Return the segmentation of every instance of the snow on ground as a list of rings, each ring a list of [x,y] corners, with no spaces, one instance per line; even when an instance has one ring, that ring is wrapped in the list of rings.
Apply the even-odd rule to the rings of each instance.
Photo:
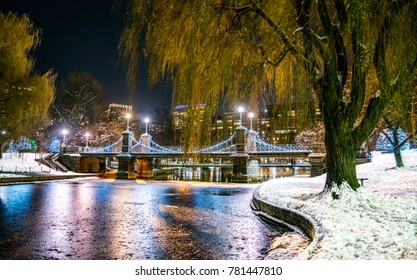
[[[341,187],[338,191],[340,195],[340,200],[334,200],[330,194],[323,196],[311,196],[319,193],[323,188],[326,176],[324,175],[313,178],[299,178],[291,177],[272,180],[262,184],[256,191],[261,199],[280,206],[299,210],[313,217],[319,223],[320,241],[310,257],[312,259],[417,259],[417,150],[409,150],[402,153],[406,168],[394,168],[395,162],[393,154],[374,153],[372,162],[356,166],[358,177],[365,177],[369,179],[364,182],[364,187],[355,192],[346,187]]]
[[[0,159],[0,178],[9,177],[23,177],[27,176],[18,173],[42,173],[49,174],[47,173],[56,174],[69,174],[67,173],[60,172],[50,168],[35,161],[35,159],[40,158],[42,155],[38,153],[3,153],[3,158]]]

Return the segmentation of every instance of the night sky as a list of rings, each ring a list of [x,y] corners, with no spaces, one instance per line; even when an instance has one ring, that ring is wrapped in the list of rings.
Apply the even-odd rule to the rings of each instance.
[[[113,9],[113,0],[4,0],[0,0],[0,11],[5,12],[12,11],[21,14],[28,14],[36,27],[42,29],[42,39],[41,44],[36,50],[34,55],[36,59],[36,70],[43,72],[53,68],[58,74],[58,82],[65,79],[70,72],[88,72],[102,84],[109,102],[129,104],[128,92],[126,82],[126,70],[124,66],[117,63],[117,45],[123,26],[123,21],[118,11]],[[170,88],[165,82],[155,86],[148,87],[145,67],[141,66],[141,73],[138,79],[137,93],[133,96],[132,104],[136,113],[142,113],[146,114],[159,107],[170,108],[171,104]]]

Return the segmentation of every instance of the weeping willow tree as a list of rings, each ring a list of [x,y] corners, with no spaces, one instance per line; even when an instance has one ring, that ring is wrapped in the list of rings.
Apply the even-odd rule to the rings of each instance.
[[[33,122],[38,119],[43,118],[48,111],[54,97],[55,88],[54,84],[55,80],[55,75],[50,72],[44,74],[34,73],[34,60],[32,56],[33,51],[39,43],[40,31],[34,27],[31,21],[25,16],[20,16],[10,13],[6,15],[0,13],[0,127],[4,140],[12,138],[16,139],[20,136],[28,136]]]
[[[211,114],[222,104],[242,101],[253,106],[262,99],[275,98],[285,100],[294,100],[294,93],[310,95],[318,103],[325,127],[326,160],[328,169],[325,192],[346,182],[355,191],[359,186],[356,176],[356,155],[362,142],[366,140],[378,121],[383,110],[417,67],[416,49],[417,45],[416,33],[417,25],[415,17],[417,6],[414,0],[282,0],[190,0],[184,1],[132,0],[127,3],[127,19],[120,43],[120,54],[127,59],[130,85],[134,85],[140,57],[145,56],[149,62],[149,72],[151,83],[167,77],[173,80],[174,103],[198,104],[205,103]],[[201,133],[192,133],[194,141]]]

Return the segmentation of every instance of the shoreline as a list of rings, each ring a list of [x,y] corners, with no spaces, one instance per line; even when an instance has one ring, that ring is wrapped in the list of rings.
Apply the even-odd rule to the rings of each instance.
[[[21,173],[18,175],[22,175],[24,176],[8,177],[0,177],[0,186],[9,185],[23,184],[28,183],[48,181],[61,180],[80,178],[99,177],[100,174],[81,174],[77,173],[73,174],[50,174],[28,173]]]

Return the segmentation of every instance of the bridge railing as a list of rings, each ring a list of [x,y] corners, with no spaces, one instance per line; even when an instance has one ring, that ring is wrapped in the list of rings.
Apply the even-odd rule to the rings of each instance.
[[[212,146],[206,147],[201,148],[197,150],[195,150],[195,153],[227,153],[236,151],[236,146],[233,142],[234,137],[235,139],[236,133],[234,133],[227,139],[219,143]]]
[[[145,152],[150,153],[183,153],[183,147],[175,146],[161,146],[153,141],[151,141],[151,145],[145,145],[143,144],[139,141],[131,147],[131,152],[134,153],[141,153]]]
[[[150,145],[146,145],[141,142],[141,140],[137,141],[136,139],[132,139],[134,144],[131,148],[131,153],[144,153],[142,152],[151,153],[184,153],[184,147],[180,146],[162,146],[152,140],[150,141]],[[227,139],[219,143],[212,146],[206,147],[201,148],[188,151],[189,154],[210,153],[231,153],[236,150],[236,146],[233,142],[233,138],[235,137],[235,133]]]
[[[257,134],[249,134],[248,138],[256,143],[256,148],[257,152],[292,152],[290,151],[299,152],[312,152],[312,149],[306,146],[302,146],[293,144],[285,144],[273,145],[264,141],[260,138],[259,134],[255,133]]]
[[[104,147],[90,147],[83,152],[87,153],[120,153],[121,151],[121,143],[123,138],[121,136],[115,143],[108,145]]]
[[[258,133],[251,132],[247,134],[247,142],[251,148],[245,152],[251,153],[256,152],[312,152],[311,148],[305,146],[301,146],[293,144],[273,145],[262,140]],[[132,140],[133,144],[130,150],[131,153],[141,153],[184,154],[184,148],[180,146],[162,146],[155,142],[150,138],[149,144],[147,145],[133,138]],[[199,154],[203,153],[207,154],[214,153],[232,153],[236,152],[236,144],[233,143],[236,136],[236,132],[227,139],[214,145],[188,151],[189,154]],[[91,153],[121,153],[121,143],[123,138],[121,137],[119,140],[112,144],[105,147],[92,147],[84,152]],[[253,144],[257,144],[255,148]]]

